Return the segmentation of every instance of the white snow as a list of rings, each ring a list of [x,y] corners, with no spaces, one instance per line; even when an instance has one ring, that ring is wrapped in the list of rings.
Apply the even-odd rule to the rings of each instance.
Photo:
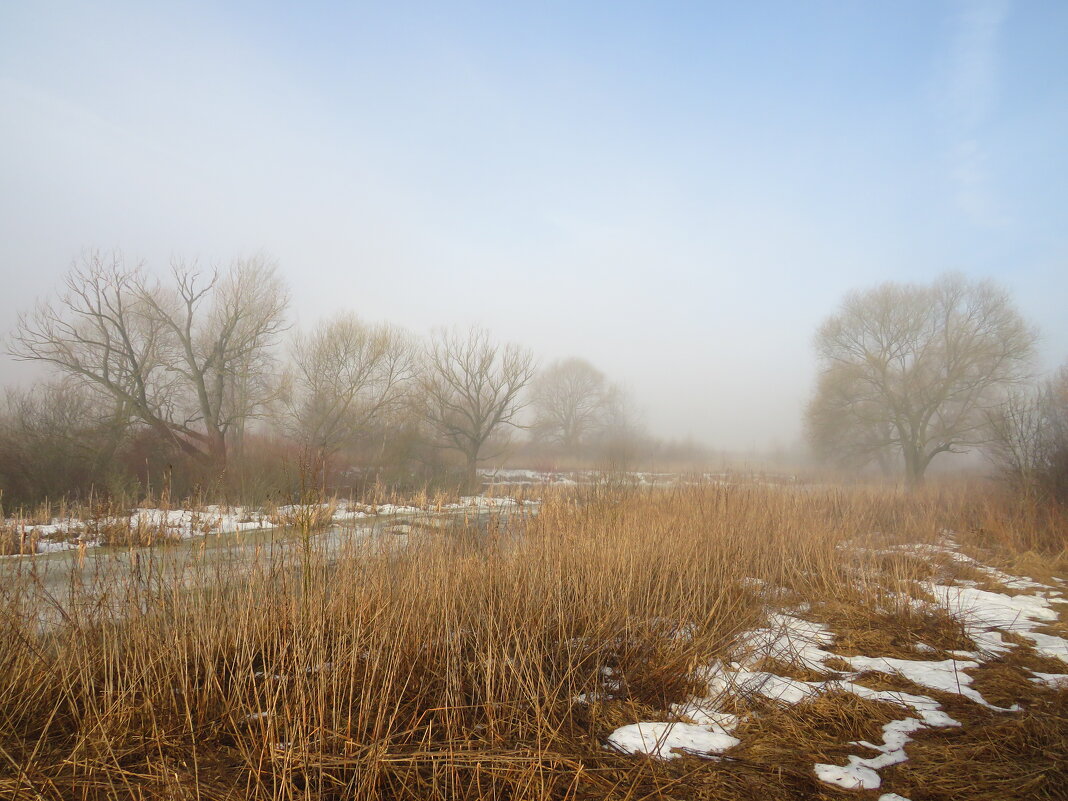
[[[760,671],[749,671],[738,667],[726,668],[715,664],[704,673],[709,687],[710,697],[760,695],[766,698],[792,705],[818,694],[826,684],[821,682],[808,682],[782,677],[772,673]]]
[[[1051,608],[1048,600],[1037,596],[1023,595],[1009,595],[967,587],[923,583],[923,588],[932,594],[951,613],[970,624],[998,628],[1008,631],[1028,631],[1035,621],[1050,622],[1058,619],[1057,613]]]
[[[717,726],[728,732],[733,731],[740,722],[740,718],[732,714],[719,711],[715,708],[715,702],[711,699],[692,699],[683,704],[673,704],[671,708],[672,713],[679,717],[688,718],[696,724],[703,726]]]
[[[975,567],[1011,588],[1036,590],[1035,594],[1010,595],[978,589],[972,581],[952,585],[924,583],[923,588],[937,599],[935,603],[962,621],[978,650],[950,652],[958,659],[932,660],[863,656],[843,657],[828,650],[835,638],[827,626],[782,612],[770,613],[767,625],[744,633],[736,641],[733,662],[716,662],[696,672],[694,677],[707,683],[707,694],[672,706],[671,713],[694,723],[640,723],[620,728],[609,737],[609,745],[627,753],[643,753],[667,760],[677,755],[676,751],[720,753],[739,741],[727,733],[738,724],[738,717],[719,711],[724,698],[756,695],[785,704],[796,704],[828,692],[847,692],[868,700],[895,704],[911,714],[883,725],[883,742],[857,742],[852,744],[877,752],[872,756],[850,755],[844,765],[815,764],[814,774],[825,783],[851,790],[873,790],[881,785],[880,769],[908,760],[905,748],[915,731],[927,727],[956,727],[961,725],[928,696],[869,688],[859,683],[864,672],[878,672],[901,676],[920,686],[956,694],[997,712],[1017,712],[1020,707],[1003,708],[989,704],[973,686],[968,670],[977,668],[989,657],[1007,652],[1014,646],[1003,639],[1003,632],[1014,632],[1033,641],[1037,651],[1068,660],[1068,641],[1035,629],[1058,619],[1051,587],[990,568],[955,550],[952,540],[939,545],[901,546],[893,552],[908,548],[921,554],[941,554]],[[845,660],[853,671],[822,681],[802,681],[751,668],[766,658],[824,671],[831,656]],[[1068,674],[1033,673],[1033,680],[1054,687],[1068,687]],[[936,652],[930,645],[918,642],[913,645],[918,654]],[[909,801],[894,793],[884,793],[879,801]],[[911,601],[920,608],[931,607],[930,603]]]
[[[819,646],[832,644],[834,637],[826,626],[786,614],[771,614],[768,626],[752,630],[742,635],[738,642],[738,648],[743,653],[751,654],[759,658],[770,658],[785,662],[796,662],[813,669],[825,669],[823,662],[833,655]]]
[[[859,656],[857,657],[843,657],[858,671],[875,671],[900,675],[915,683],[929,688],[962,695],[979,704],[998,711],[1017,711],[1018,707],[1006,709],[989,704],[979,693],[971,687],[972,678],[963,670],[980,667],[978,662],[957,660],[929,661],[909,660],[880,657],[875,658]]]
[[[880,786],[881,780],[878,773],[872,768],[862,764],[859,758],[851,756],[849,764],[844,767],[826,764],[816,764],[814,768],[817,778],[824,782],[850,790],[857,789],[875,789]]]
[[[881,783],[881,778],[876,771],[888,766],[904,762],[908,758],[903,746],[912,740],[909,735],[926,725],[916,718],[906,718],[889,722],[883,726],[883,743],[877,744],[866,741],[852,743],[880,752],[878,756],[865,758],[850,754],[846,766],[823,764],[816,764],[814,768],[816,775],[821,781],[848,789],[877,789]]]
[[[675,749],[700,756],[713,756],[739,744],[740,740],[732,736],[719,724],[701,725],[677,722],[643,722],[620,727],[609,736],[606,744],[624,753],[637,754],[642,753],[661,759],[671,759],[679,756]]]
[[[199,536],[230,534],[246,531],[274,529],[278,527],[277,519],[295,519],[310,508],[330,509],[330,504],[313,504],[308,506],[289,505],[278,507],[270,517],[265,510],[210,505],[197,509],[172,509],[136,508],[127,516],[105,518],[91,523],[80,519],[55,519],[49,524],[24,525],[10,520],[6,524],[14,527],[29,539],[36,539],[37,553],[51,553],[85,547],[93,547],[99,544],[92,531],[95,526],[126,526],[132,531],[146,529],[168,539],[184,540]],[[439,505],[414,506],[386,503],[375,506],[340,501],[332,511],[332,521],[337,523],[371,517],[411,514],[429,514],[470,510],[476,512],[517,507],[522,503],[510,497],[464,496],[458,502]]]
[[[836,688],[850,692],[865,699],[900,705],[911,709],[919,715],[924,724],[931,727],[960,727],[960,723],[941,710],[940,704],[927,696],[922,696],[899,691],[874,690],[865,686],[852,683],[846,683]]]
[[[461,497],[458,503],[446,504],[441,508],[445,509],[481,509],[510,507],[519,505],[519,502],[512,498],[508,497],[469,496],[465,497]]]
[[[1009,646],[994,629],[1015,633],[1032,641],[1038,653],[1068,661],[1068,639],[1035,631],[1038,626],[1058,620],[1058,613],[1052,608],[1048,599],[1037,595],[1009,595],[967,587],[923,583],[923,587],[951,614],[964,622],[968,634],[983,649],[993,653],[1005,652]]]
[[[1058,636],[1050,635],[1040,632],[1030,631],[1028,632],[1021,632],[1021,635],[1031,640],[1034,644],[1034,649],[1041,655],[1058,658],[1068,663],[1068,640]]]
[[[1032,681],[1038,683],[1043,683],[1054,689],[1068,689],[1068,674],[1061,674],[1047,673],[1036,671],[1030,671],[1033,675]]]

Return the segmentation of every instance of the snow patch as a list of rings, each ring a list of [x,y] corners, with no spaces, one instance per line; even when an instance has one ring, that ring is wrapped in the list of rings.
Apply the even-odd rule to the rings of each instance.
[[[1058,658],[1068,663],[1068,639],[1035,631],[1037,627],[1057,620],[1059,616],[1046,598],[1034,595],[1008,595],[974,588],[923,583],[923,588],[935,597],[940,605],[951,614],[964,622],[968,635],[990,653],[1002,653],[1010,647],[994,629],[1016,633],[1034,643],[1035,650],[1044,655]]]
[[[642,722],[621,727],[608,736],[607,745],[623,753],[634,754],[645,754],[664,760],[676,758],[680,752],[706,757],[717,755],[739,744],[740,740],[728,734],[722,726],[713,723],[707,726],[677,722]]]
[[[940,661],[924,661],[879,657],[875,658],[859,656],[845,658],[856,671],[873,671],[900,675],[916,684],[932,689],[959,694],[983,706],[998,711],[1018,711],[1019,707],[1015,705],[1011,708],[1002,708],[990,704],[971,686],[972,678],[963,670],[980,667],[977,661],[963,661],[951,659]]]
[[[1036,671],[1030,671],[1034,677],[1030,680],[1036,683],[1043,683],[1054,689],[1068,689],[1068,674],[1061,674],[1047,673]]]

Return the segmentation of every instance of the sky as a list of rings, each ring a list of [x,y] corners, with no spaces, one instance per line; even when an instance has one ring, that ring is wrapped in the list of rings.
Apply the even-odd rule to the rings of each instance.
[[[1040,329],[1039,369],[1068,361],[1068,3],[1057,1],[857,2],[218,3],[8,1],[0,5],[0,335],[8,333],[18,313],[54,292],[74,259],[87,250],[116,248],[162,272],[174,256],[221,264],[246,254],[269,254],[291,286],[297,327],[343,310],[426,333],[436,326],[478,324],[530,348],[542,364],[578,354],[627,387],[652,433],[740,451],[792,446],[801,437],[800,413],[815,381],[812,333],[848,292],[888,281],[928,281],[948,270],[996,280],[1010,289],[1022,314]],[[0,355],[0,381],[26,380],[27,369]]]

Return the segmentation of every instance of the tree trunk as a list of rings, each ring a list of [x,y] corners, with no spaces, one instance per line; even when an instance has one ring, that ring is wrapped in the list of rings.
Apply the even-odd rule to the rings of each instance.
[[[891,480],[893,476],[894,472],[891,455],[884,446],[876,452],[876,461],[881,475],[884,480]]]
[[[926,462],[921,454],[914,447],[906,446],[903,450],[905,462],[905,470],[906,488],[910,490],[915,490],[923,485]]]
[[[472,495],[477,495],[481,488],[477,473],[477,453],[467,453],[466,458],[464,488],[465,492]]]
[[[215,477],[220,477],[225,473],[227,465],[227,450],[224,433],[217,431],[210,431],[208,435],[208,450],[209,462]]]

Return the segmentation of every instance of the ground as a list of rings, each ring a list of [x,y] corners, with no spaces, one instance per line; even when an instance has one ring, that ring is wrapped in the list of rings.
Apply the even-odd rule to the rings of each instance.
[[[1060,520],[968,489],[908,495],[876,489],[658,481],[653,484],[545,487],[538,503],[469,500],[373,528],[353,507],[325,504],[341,525],[232,534],[203,549],[196,538],[160,547],[95,548],[8,558],[2,599],[0,678],[0,798],[463,798],[950,799],[1059,798],[1068,784],[1068,600]],[[66,582],[45,577],[48,565],[69,565]],[[169,509],[165,520],[184,524],[189,513]],[[292,509],[292,523],[323,514]]]

